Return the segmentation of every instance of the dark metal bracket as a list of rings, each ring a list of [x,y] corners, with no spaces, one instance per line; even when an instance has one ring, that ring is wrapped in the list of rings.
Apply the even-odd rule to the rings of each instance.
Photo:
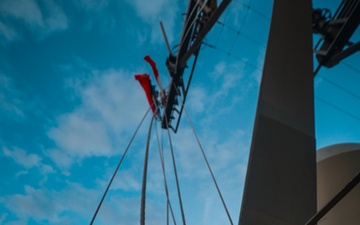
[[[201,45],[205,37],[219,18],[231,1],[232,0],[224,0],[217,6],[217,0],[198,1],[194,0],[189,0],[188,8],[186,13],[186,17],[179,45],[178,44],[177,54],[170,53],[166,60],[166,65],[171,77],[170,87],[167,96],[166,104],[164,108],[164,112],[162,116],[162,128],[165,129],[171,128],[176,134],[180,121],[189,87],[191,82]],[[193,56],[195,58],[192,62],[190,74],[184,80],[184,72],[187,67],[188,60]],[[176,124],[174,128],[172,125],[174,120]]]
[[[321,28],[314,31],[314,33],[321,33],[322,35],[319,41],[315,47],[314,52],[319,63],[318,67],[315,72],[315,76],[319,70],[321,66],[329,67],[330,68],[338,64],[342,60],[360,50],[360,42],[354,43],[356,44],[350,42],[350,39],[358,27],[360,20],[360,0],[343,0],[339,6],[331,20],[325,22],[322,20],[318,20],[319,25],[317,25],[315,20],[313,23],[313,27]]]

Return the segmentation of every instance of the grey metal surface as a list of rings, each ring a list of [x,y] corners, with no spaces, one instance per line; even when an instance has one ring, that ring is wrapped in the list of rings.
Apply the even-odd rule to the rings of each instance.
[[[321,161],[340,154],[352,151],[359,151],[360,149],[360,143],[340,143],[342,144],[337,144],[329,146],[322,148],[317,151],[317,163],[318,165]]]
[[[320,209],[330,201],[336,194],[340,192],[345,185],[358,173],[360,172],[360,144],[352,143],[348,143],[346,144],[341,144],[329,146],[318,150],[317,155],[317,179],[318,201],[318,209]],[[333,208],[319,221],[318,225],[337,225],[341,224],[348,225],[355,225],[360,224],[360,185],[358,184]]]
[[[311,0],[274,0],[273,12],[261,84],[252,142],[240,216],[239,225],[266,225],[270,224],[285,225],[305,224],[316,212],[316,159],[314,131],[314,107],[313,84],[312,40],[311,14],[312,9]]]

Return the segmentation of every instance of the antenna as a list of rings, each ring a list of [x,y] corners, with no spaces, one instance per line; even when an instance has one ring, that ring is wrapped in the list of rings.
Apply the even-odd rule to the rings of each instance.
[[[162,21],[160,21],[160,25],[162,32],[162,33],[164,37],[165,43],[168,50],[169,54],[172,54],[168,39],[163,25]]]

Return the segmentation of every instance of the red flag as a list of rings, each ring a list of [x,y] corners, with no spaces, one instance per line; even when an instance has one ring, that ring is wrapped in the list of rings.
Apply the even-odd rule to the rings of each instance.
[[[146,55],[144,58],[144,60],[148,62],[151,66],[156,79],[157,80],[159,80],[159,74],[158,70],[156,66],[156,64],[149,55]]]
[[[159,75],[158,68],[157,70],[156,64],[152,58],[148,55],[147,54],[144,58],[144,60],[148,62],[152,68],[153,72],[157,82],[158,86],[159,86],[162,97],[162,98],[166,98],[165,91],[161,83],[161,81]]]
[[[135,79],[139,81],[145,92],[147,99],[152,110],[155,115],[155,106],[152,91],[150,77],[148,74],[137,74],[136,76],[135,74]]]

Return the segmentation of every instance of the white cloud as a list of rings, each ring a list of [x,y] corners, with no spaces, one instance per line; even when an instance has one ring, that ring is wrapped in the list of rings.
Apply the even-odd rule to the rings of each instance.
[[[46,179],[48,178],[45,176],[51,173],[55,173],[55,171],[52,166],[42,163],[42,158],[37,154],[31,153],[27,153],[25,150],[18,148],[15,147],[11,149],[4,147],[2,149],[3,154],[8,157],[13,159],[14,161],[25,169],[18,172],[17,172],[15,176],[18,177],[22,175],[26,175],[29,174],[29,169],[36,168],[38,168],[40,172],[44,177]]]
[[[198,223],[204,221],[208,224],[224,224],[228,223],[226,214],[211,178],[210,172],[208,171],[199,147],[191,130],[183,126],[173,138],[173,143],[176,156],[178,173],[183,195],[183,202],[188,217],[190,218],[188,223]],[[199,136],[201,143],[209,161],[211,167],[234,222],[236,222],[240,207],[243,182],[245,175],[247,161],[246,163],[249,147],[242,130],[237,130],[227,137],[222,136],[220,131],[212,131],[205,130]],[[170,192],[175,193],[174,181],[172,171],[168,170],[169,175],[168,180],[170,188]],[[167,162],[168,166],[172,167],[169,156],[169,149],[165,147]]]
[[[72,1],[74,5],[81,13],[86,19],[81,25],[84,30],[85,31],[89,32],[96,29],[96,31],[101,33],[106,34],[113,32],[115,32],[114,27],[115,29],[117,21],[116,17],[118,13],[113,14],[110,8],[114,6],[110,4],[116,4],[116,1],[100,0],[76,0]],[[128,23],[132,21],[125,22]],[[118,11],[120,10],[115,10]]]
[[[3,16],[3,21],[0,21],[0,30],[2,34],[8,41],[12,41],[18,39],[21,35],[23,29],[18,26],[10,28],[9,29],[10,25],[6,24],[10,21],[8,18],[17,20],[23,23],[26,27],[26,29],[29,29],[34,36],[38,38],[42,38],[47,35],[53,32],[67,29],[68,25],[68,20],[65,14],[60,6],[56,2],[52,0],[42,1],[39,2],[35,0],[3,0],[0,4],[0,12]]]
[[[214,65],[210,72],[207,74],[209,82],[212,84],[205,87],[193,85],[189,91],[189,96],[187,100],[186,106],[190,114],[200,115],[207,114],[207,116],[200,119],[204,123],[209,123],[216,118],[220,118],[225,115],[231,113],[239,102],[245,99],[248,93],[254,85],[254,80],[245,76],[244,64],[240,62],[232,63],[228,63],[223,61]]]
[[[178,132],[174,138],[173,136],[173,141],[174,151],[178,160],[178,165],[181,170],[181,175],[187,177],[202,177],[206,173],[206,169],[205,164],[201,155],[199,147],[197,144],[192,130],[186,127],[182,127]]]
[[[42,174],[47,174],[54,173],[56,172],[53,168],[52,166],[44,164],[43,163],[40,167],[40,169]]]
[[[73,2],[81,8],[88,11],[89,10],[100,10],[107,6],[108,6],[109,3],[108,0],[77,0]]]
[[[127,170],[123,169],[119,171],[117,175],[118,179],[115,181],[113,186],[111,187],[115,189],[120,189],[126,191],[137,191],[141,190],[141,182],[135,178],[136,171],[134,169],[132,170]],[[140,167],[137,168],[140,169]]]
[[[33,153],[27,154],[27,152],[25,150],[17,148],[12,149],[14,150],[9,150],[8,148],[4,147],[2,149],[4,155],[11,158],[16,162],[25,168],[28,169],[39,166],[41,159],[37,154],[31,154]]]
[[[3,223],[7,217],[9,215],[6,213],[2,213],[0,217],[0,224],[4,224]]]
[[[5,213],[0,218],[4,220],[5,224],[15,223],[27,225],[30,219],[39,224],[85,224],[90,222],[104,190],[96,188],[87,188],[77,183],[68,183],[64,189],[57,191],[45,188],[39,189],[29,186],[24,186],[25,193],[5,196],[0,196],[0,201],[10,213],[14,215],[17,219],[10,222],[6,220],[10,217]],[[126,225],[133,225],[138,224],[139,218],[139,210],[140,196],[134,197],[124,196],[120,193],[109,193],[102,206],[95,220],[95,224],[111,225],[115,224]],[[147,224],[165,224],[163,223],[155,223],[160,221],[159,211],[162,209],[156,200],[147,199]],[[165,221],[163,217],[161,221]]]
[[[43,26],[47,31],[48,32],[52,32],[58,30],[63,30],[67,29],[68,25],[68,20],[65,14],[60,6],[53,1],[51,0],[44,1],[44,2],[46,10],[43,12],[44,22],[45,26]]]
[[[258,53],[256,63],[257,68],[263,68],[265,57],[265,48],[260,48],[262,47],[258,48]],[[259,85],[260,85],[261,80],[262,76],[262,70],[255,70],[252,75],[255,78]]]
[[[24,194],[20,194],[0,197],[0,202],[4,204],[6,208],[16,215],[25,225],[30,217],[39,223],[60,224],[76,224],[89,222],[103,191],[109,176],[103,176],[108,178],[97,183],[97,189],[86,188],[78,184],[71,183],[63,190],[58,191],[45,189],[38,189],[27,186]],[[210,224],[221,224],[226,221],[226,217],[206,167],[191,130],[183,126],[177,135],[173,136],[178,165],[181,186],[183,191],[183,200],[186,206],[191,205],[186,210],[191,222],[208,221],[203,215],[216,215],[217,220],[209,221]],[[218,133],[209,132],[200,135],[205,150],[219,184],[234,220],[238,214],[241,196],[242,182],[246,166],[242,159],[247,152],[244,142],[243,132],[239,130],[223,140]],[[112,188],[101,209],[96,224],[138,224],[139,211],[138,213],[141,181],[137,178],[141,177],[143,159],[138,155],[143,155],[143,151],[134,153],[130,157],[131,166],[120,170]],[[164,190],[162,176],[159,170],[154,169],[155,160],[159,158],[156,147],[151,148],[149,168],[148,187],[147,214],[148,224],[164,224],[162,219],[165,211],[164,204],[164,195],[157,194]],[[105,73],[101,79],[95,79],[88,81],[86,85],[82,87],[80,94],[95,82],[100,87],[105,83],[102,79],[111,79],[103,77],[111,75]],[[173,204],[178,213],[173,178],[168,179]],[[167,173],[172,174],[169,149],[165,148],[167,163]],[[127,193],[137,193],[135,198],[129,198]],[[67,215],[71,212],[77,216],[71,218]],[[83,103],[77,110],[88,105]],[[96,115],[109,115],[99,113]],[[142,99],[144,94],[140,92]],[[159,163],[155,166],[159,169]]]
[[[200,113],[204,112],[206,105],[207,93],[205,89],[206,88],[199,87],[196,87],[192,88],[190,93],[188,99],[191,99],[188,104],[187,107],[191,112],[196,113]]]
[[[8,41],[12,41],[18,39],[19,37],[18,33],[11,27],[7,25],[0,21],[0,35],[1,35]]]
[[[215,65],[214,70],[214,71],[211,75],[215,81],[220,83],[220,86],[215,92],[212,96],[216,101],[227,96],[232,89],[233,91],[236,87],[237,88],[239,89],[241,85],[240,81],[243,79],[244,75],[244,66],[246,66],[242,63],[237,63],[229,64],[223,61]]]
[[[75,82],[71,82],[81,100],[81,104],[72,112],[60,116],[57,120],[57,125],[53,127],[49,130],[48,135],[55,143],[58,150],[49,150],[50,157],[55,161],[57,165],[64,167],[70,166],[73,160],[80,160],[85,157],[96,156],[110,156],[115,154],[116,147],[121,146],[130,139],[129,136],[134,130],[146,111],[148,104],[140,86],[133,78],[133,73],[121,71],[110,70],[102,72],[94,72],[92,77],[86,80],[79,80]]]
[[[45,189],[36,189],[30,186],[25,186],[25,193],[0,197],[0,202],[4,204],[6,208],[18,218],[18,222],[22,222],[22,224],[27,224],[29,219],[34,220],[38,222],[54,224],[75,224],[66,213],[76,213],[80,218],[90,213],[88,211],[95,200],[93,196],[97,196],[94,190],[84,188],[76,184],[69,184],[68,188],[60,191],[56,191]]]
[[[56,141],[60,148],[65,150],[70,155],[88,156],[95,155],[95,156],[108,155],[111,153],[111,144],[108,136],[106,133],[106,129],[105,125],[100,121],[95,121],[90,117],[88,116],[86,111],[80,110],[75,112],[68,115],[62,116],[59,120],[59,127],[49,130],[49,137]]]
[[[199,134],[200,142],[213,170],[217,172],[224,170],[229,170],[228,173],[233,167],[230,165],[240,164],[244,163],[243,158],[247,153],[249,148],[245,143],[244,136],[244,132],[240,130],[236,131],[233,131],[231,135],[224,138],[218,131],[211,132],[209,131],[203,134]],[[174,141],[175,150],[178,154],[179,166],[181,166],[182,172],[183,175],[189,177],[201,177],[208,176],[209,174],[198,144],[191,129],[184,127],[179,131]]]
[[[20,172],[16,173],[15,177],[18,177],[22,175],[27,175],[28,173],[28,171],[26,170],[21,170],[23,171],[18,171]]]
[[[31,26],[43,26],[43,17],[40,9],[39,6],[35,0],[3,0],[0,6],[0,11],[5,15],[13,17],[23,21],[26,23]]]
[[[66,152],[56,149],[48,149],[46,153],[55,163],[58,167],[65,170],[70,167],[73,162],[73,160]],[[70,174],[66,171],[64,171],[65,175],[69,175]]]
[[[133,6],[138,16],[145,22],[150,25],[151,41],[153,43],[163,43],[163,39],[162,34],[160,27],[160,21],[162,21],[168,36],[169,42],[172,42],[174,38],[175,20],[178,6],[178,2],[174,0],[168,1],[170,0],[153,0],[150,2],[145,2],[141,0],[126,0],[132,6]]]
[[[21,93],[14,87],[12,79],[0,73],[0,110],[1,108],[0,113],[4,114],[11,117],[12,118],[20,119],[24,118],[24,113],[22,109],[21,109],[23,105],[23,101],[21,99]]]

